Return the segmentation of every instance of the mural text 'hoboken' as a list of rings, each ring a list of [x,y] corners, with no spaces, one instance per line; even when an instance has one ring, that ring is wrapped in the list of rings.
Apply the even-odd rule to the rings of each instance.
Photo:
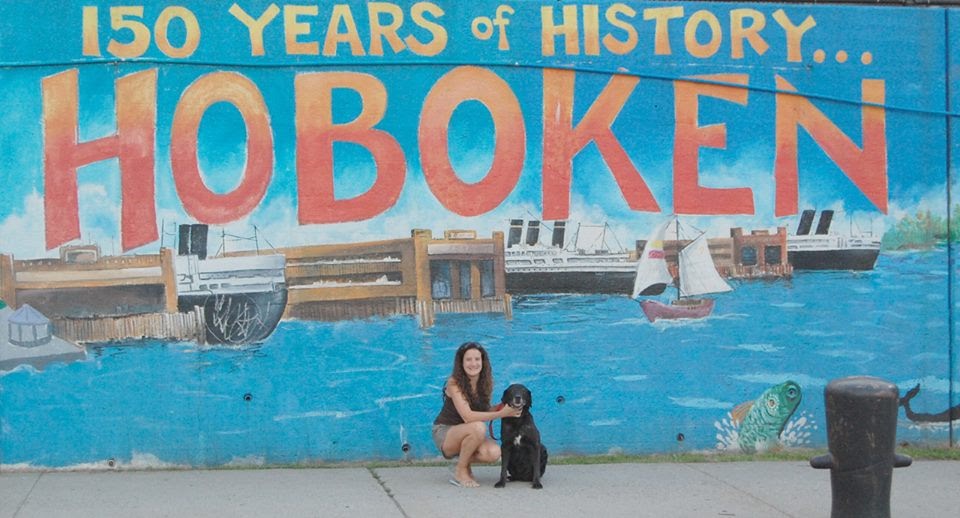
[[[386,86],[374,75],[347,71],[302,73],[294,78],[298,220],[301,225],[358,221],[375,217],[392,207],[400,195],[407,171],[406,154],[393,135],[376,127],[390,108]],[[42,79],[43,104],[46,246],[50,250],[80,237],[77,169],[94,162],[117,157],[122,181],[121,220],[122,248],[129,250],[158,240],[154,197],[157,71],[148,69],[116,80],[115,133],[80,143],[78,73],[74,68]],[[171,171],[184,210],[201,223],[222,224],[245,217],[260,204],[273,175],[275,149],[270,114],[258,86],[241,73],[219,71],[201,76],[183,91],[174,113],[170,139]],[[522,106],[506,81],[488,68],[465,66],[452,69],[432,86],[419,113],[418,144],[421,170],[433,195],[451,212],[464,216],[485,214],[500,205],[518,184],[527,151]],[[549,220],[568,218],[573,158],[589,144],[596,144],[630,209],[649,213],[663,210],[611,127],[641,78],[613,74],[600,94],[588,101],[590,107],[578,122],[573,118],[575,71],[543,70],[542,218]],[[803,128],[879,211],[887,211],[887,152],[883,80],[863,79],[861,85],[862,147],[855,143],[806,97],[798,94],[788,80],[778,75],[774,121],[776,152],[774,167],[776,216],[795,215],[798,207],[798,127]],[[673,211],[678,214],[754,214],[754,201],[751,187],[711,188],[700,186],[698,156],[700,148],[725,148],[728,137],[725,124],[698,125],[699,98],[709,97],[741,105],[749,111],[749,80],[746,74],[715,74],[674,80]],[[197,132],[208,108],[224,101],[238,110],[246,127],[246,163],[238,187],[221,195],[204,184],[198,161]],[[491,166],[482,180],[468,184],[457,175],[447,149],[449,127],[454,110],[466,101],[479,101],[492,117],[495,141]],[[362,146],[372,155],[376,170],[376,180],[365,193],[339,200],[334,195],[333,143],[348,142]],[[334,123],[333,92],[339,88],[356,92],[362,103],[360,114],[347,123]]]

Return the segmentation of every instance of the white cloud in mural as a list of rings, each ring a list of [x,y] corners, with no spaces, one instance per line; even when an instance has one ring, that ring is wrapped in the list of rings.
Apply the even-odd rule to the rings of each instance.
[[[775,186],[769,164],[754,154],[747,153],[742,155],[733,164],[719,164],[710,166],[699,173],[699,185],[706,189],[719,189],[746,188],[750,190],[753,203],[753,214],[700,216],[696,215],[681,215],[681,224],[692,231],[702,231],[710,238],[729,237],[731,228],[742,228],[745,233],[755,230],[768,230],[776,233],[776,226],[791,225],[789,219],[774,219]],[[648,230],[654,226],[667,215],[673,215],[673,197],[672,191],[669,199],[658,199],[663,214],[646,215],[643,219],[645,225],[643,233],[635,237],[638,239],[646,239]]]
[[[506,231],[509,218],[531,212],[531,207],[523,205],[502,206],[485,215],[476,217],[462,217],[442,208],[401,211],[392,209],[370,220],[332,224],[316,224],[300,225],[297,219],[297,209],[291,198],[281,198],[268,202],[257,214],[257,220],[269,222],[258,231],[276,247],[317,244],[340,243],[409,237],[412,229],[428,229],[440,237],[445,229],[467,229],[476,230],[479,237],[489,237],[493,231]],[[247,220],[233,223],[229,228],[236,228],[236,232],[250,232],[250,226]],[[425,199],[423,205],[431,205]]]
[[[55,256],[57,252],[46,253],[44,245],[44,208],[42,196],[35,191],[25,197],[23,212],[12,214],[0,222],[0,252],[13,255],[18,258],[31,258],[49,256]]]
[[[104,254],[114,255],[121,253],[120,207],[119,195],[111,195],[106,187],[98,184],[80,184],[79,189],[79,198],[81,237],[69,244],[98,244]],[[44,198],[35,192],[26,197],[23,212],[13,214],[0,222],[0,252],[10,254],[23,259],[59,256],[56,249],[47,251],[45,244]],[[177,238],[176,224],[194,222],[183,210],[163,209],[157,212],[157,222],[160,239],[132,252],[135,253],[148,253],[157,251],[161,246],[175,247]],[[252,234],[252,227],[245,218],[224,227],[225,232],[243,235]]]
[[[918,212],[929,210],[934,214],[940,215],[945,217],[948,202],[947,199],[947,188],[944,186],[939,186],[926,192],[914,193],[915,192],[908,193],[909,198],[904,199],[892,200],[889,205],[888,216],[896,221],[908,216],[912,217],[917,215]]]
[[[104,186],[97,184],[81,184],[78,193],[80,216],[81,237],[70,244],[91,243],[98,244],[105,253],[120,253],[119,237],[120,233],[119,218],[120,211],[116,196],[110,196]],[[46,250],[45,231],[45,216],[44,199],[39,193],[33,192],[25,198],[23,212],[12,214],[0,222],[0,252],[12,254],[16,257],[25,259],[58,256],[58,250]]]
[[[486,214],[472,217],[461,216],[448,210],[427,190],[423,188],[423,192],[411,193],[419,201],[409,205],[402,200],[393,208],[370,220],[332,224],[318,224],[300,225],[297,220],[297,207],[291,197],[278,198],[268,202],[256,212],[256,220],[269,222],[257,229],[274,247],[352,242],[409,237],[411,229],[430,229],[436,237],[442,236],[444,230],[461,229],[476,230],[478,237],[489,237],[496,231],[507,233],[510,219],[540,220],[540,209],[532,202],[506,202]],[[633,249],[635,239],[644,239],[647,232],[663,217],[658,214],[637,214],[635,218],[614,220],[600,205],[586,203],[581,196],[573,194],[567,228],[567,238],[572,238],[578,224],[595,226],[610,225],[605,237],[608,248],[617,249]],[[227,226],[227,232],[251,233],[250,217]],[[553,222],[544,222],[540,241],[549,242]]]
[[[210,252],[215,254],[222,245],[221,232],[231,236],[254,237],[255,229],[259,242],[227,239],[228,250],[368,241],[409,237],[411,229],[429,229],[438,237],[447,229],[476,229],[478,237],[488,237],[495,231],[508,232],[510,219],[541,219],[540,194],[527,201],[513,201],[515,195],[488,213],[473,217],[460,216],[443,207],[424,182],[407,181],[397,203],[385,212],[368,220],[333,224],[300,225],[297,219],[297,199],[290,195],[270,197],[248,216],[223,226],[211,226]],[[571,239],[578,225],[609,225],[606,237],[607,248],[632,250],[637,239],[646,239],[649,233],[671,210],[672,200],[660,201],[663,213],[624,211],[621,201],[591,202],[580,192],[572,192],[566,238]],[[875,211],[847,211],[842,199],[819,209],[835,210],[834,229],[839,232],[872,233],[879,236],[903,217],[914,216],[920,211],[929,209],[938,214],[943,213],[947,203],[946,189],[941,186],[923,192],[906,193],[905,197],[891,201],[886,216]],[[120,195],[115,188],[88,182],[79,185],[81,238],[74,243],[96,243],[107,254],[120,254]],[[45,250],[44,221],[44,198],[34,191],[24,199],[23,209],[0,220],[0,252],[23,258],[54,257],[58,252]],[[773,219],[774,182],[752,182],[751,187],[756,206],[755,215],[688,216],[683,222],[707,233],[708,237],[727,237],[731,228],[740,227],[746,232],[757,229],[776,231],[776,226],[786,226],[791,233],[795,228],[797,216]],[[157,225],[162,228],[160,239],[132,252],[153,253],[162,246],[176,247],[177,224],[195,222],[178,206],[158,208]],[[747,156],[735,164],[712,169],[710,178],[732,178],[721,185],[711,180],[710,187],[730,187],[765,174],[762,162]],[[549,242],[553,222],[544,222],[541,241]],[[800,199],[800,207],[813,207],[809,200]]]
[[[113,194],[109,193],[107,188],[99,184],[80,184],[78,202],[79,203],[81,236],[78,242],[86,244],[98,244],[104,254],[113,255],[121,253],[120,232],[120,216],[119,193]]]

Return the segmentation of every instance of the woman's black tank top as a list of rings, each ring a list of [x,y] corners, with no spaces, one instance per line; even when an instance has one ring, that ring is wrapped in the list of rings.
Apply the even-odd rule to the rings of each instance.
[[[464,421],[455,407],[451,398],[447,396],[444,391],[443,398],[443,405],[438,415],[434,421],[434,424],[440,424],[452,426],[464,423]]]
[[[453,426],[464,423],[464,420],[457,410],[451,398],[447,396],[444,388],[443,397],[443,405],[438,415],[435,419],[433,424],[440,424]],[[471,405],[471,409],[475,411],[488,411],[490,406],[486,405],[482,408],[476,408]]]

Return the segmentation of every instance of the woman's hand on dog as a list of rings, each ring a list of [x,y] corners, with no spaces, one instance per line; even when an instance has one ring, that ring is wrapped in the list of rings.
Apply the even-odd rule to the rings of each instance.
[[[522,408],[514,408],[509,405],[505,405],[498,413],[501,418],[514,418],[519,417],[524,413]]]

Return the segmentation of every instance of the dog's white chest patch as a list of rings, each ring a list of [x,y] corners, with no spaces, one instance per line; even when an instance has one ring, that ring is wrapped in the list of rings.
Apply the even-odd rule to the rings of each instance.
[[[515,446],[520,446],[522,439],[522,435],[518,435],[514,438],[513,442]]]

